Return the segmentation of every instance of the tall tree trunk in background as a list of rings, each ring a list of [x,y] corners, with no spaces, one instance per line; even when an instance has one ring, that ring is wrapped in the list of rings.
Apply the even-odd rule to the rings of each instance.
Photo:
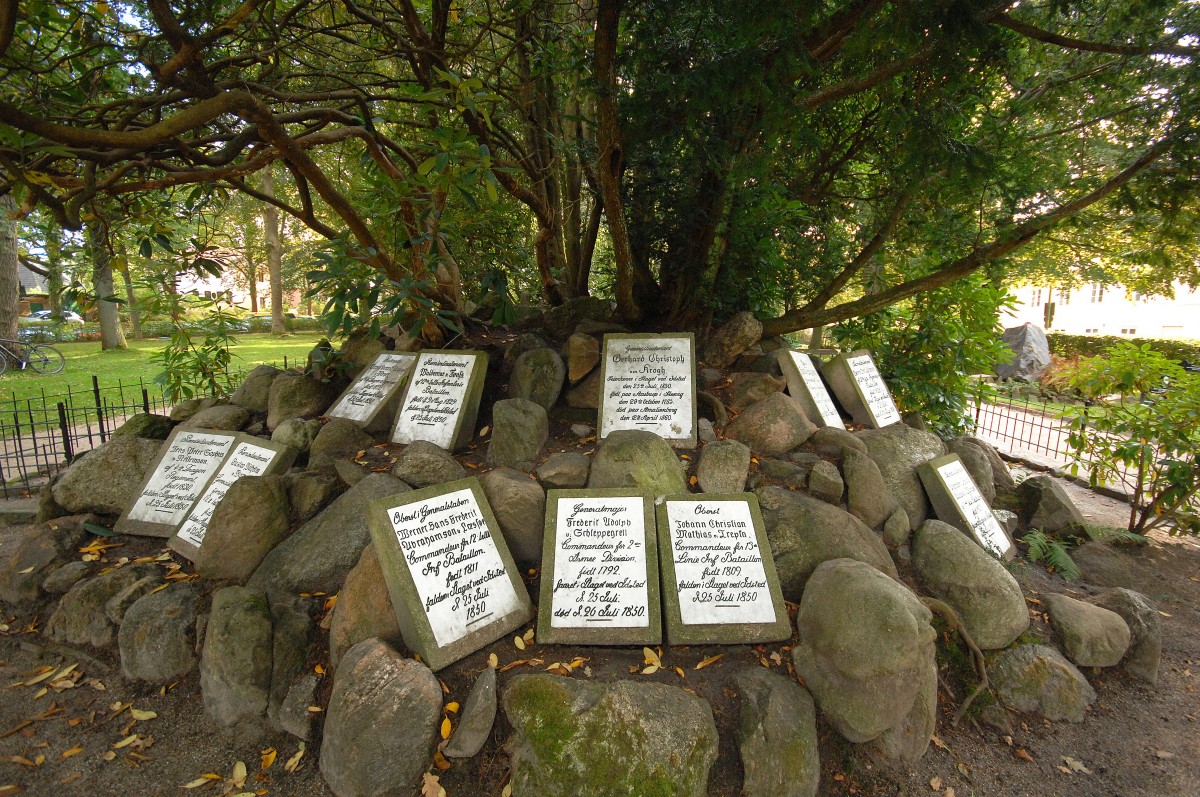
[[[122,240],[118,245],[119,250],[118,267],[124,283],[126,300],[133,337],[137,340],[144,339],[140,321],[140,311],[136,303],[136,297],[130,271],[127,249],[125,244]]]
[[[47,287],[49,306],[52,316],[56,318],[61,317],[62,305],[62,296],[64,288],[62,276],[62,241],[57,227],[49,227],[45,239],[45,248],[47,268]]]
[[[100,325],[102,350],[121,349],[127,348],[127,344],[120,322],[117,303],[105,299],[114,295],[115,290],[112,266],[112,255],[107,238],[106,222],[96,215],[86,222],[85,231],[89,248],[93,261],[93,284]]]
[[[0,197],[0,337],[11,339],[17,338],[20,288],[18,273],[18,244],[17,229],[18,223],[11,215],[15,213],[16,207],[12,195],[8,193]]]
[[[282,253],[278,209],[269,203],[263,203],[263,218],[267,252],[271,300],[271,334],[284,334],[286,330],[283,309],[283,288],[281,271]],[[274,198],[272,167],[268,166],[263,172],[263,194]],[[252,302],[256,302],[256,287],[252,285],[251,290]]]

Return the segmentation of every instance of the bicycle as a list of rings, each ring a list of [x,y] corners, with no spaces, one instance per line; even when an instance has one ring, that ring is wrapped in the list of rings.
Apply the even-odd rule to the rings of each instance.
[[[22,370],[28,367],[41,374],[57,374],[65,368],[65,358],[57,349],[43,344],[35,344],[14,340],[0,338],[0,375],[4,374],[12,363],[18,364]]]

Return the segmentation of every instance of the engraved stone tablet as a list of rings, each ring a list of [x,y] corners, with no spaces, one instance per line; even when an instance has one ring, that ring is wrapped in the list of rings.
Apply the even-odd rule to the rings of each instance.
[[[811,421],[820,425],[844,428],[842,419],[811,357],[806,353],[793,350],[780,349],[777,353],[777,358],[787,382],[789,394],[799,402]]]
[[[996,518],[957,454],[950,454],[929,461],[918,466],[917,471],[939,519],[956,527],[972,536],[978,544],[996,556],[1011,560],[1015,555],[1015,546]]]
[[[327,417],[337,417],[352,420],[369,431],[383,431],[395,416],[404,383],[417,358],[417,354],[384,352],[380,354],[355,379],[327,413]]]
[[[604,335],[598,426],[601,440],[616,430],[637,429],[653,432],[675,446],[694,447],[697,441],[694,337],[690,334],[652,335],[612,333]]]
[[[619,489],[548,490],[537,638],[540,643],[638,645],[658,644],[662,640],[657,547],[652,496]]]
[[[433,670],[441,669],[526,623],[533,617],[530,599],[477,478],[468,478],[371,502],[368,511],[368,524],[405,643]]]
[[[839,402],[850,414],[855,422],[873,428],[881,428],[901,421],[901,416],[869,352],[857,351],[832,358],[822,369],[822,373]]]
[[[667,640],[669,644],[723,643],[728,644],[778,641],[790,638],[791,629],[756,498],[753,494],[693,495],[668,496],[658,508],[658,529]]]
[[[488,362],[488,356],[480,351],[421,351],[413,368],[391,435],[391,442],[408,444],[416,440],[427,440],[449,451],[465,446],[472,436]]]
[[[232,433],[198,430],[176,429],[168,438],[134,501],[113,527],[118,532],[138,535],[168,537],[175,533],[210,480],[227,456],[238,435]],[[120,478],[120,474],[113,474],[113,478]]]
[[[170,538],[167,547],[194,561],[198,553],[214,509],[234,482],[245,476],[259,476],[282,472],[291,466],[298,452],[288,446],[265,439],[239,434],[230,453],[197,501],[175,535]]]

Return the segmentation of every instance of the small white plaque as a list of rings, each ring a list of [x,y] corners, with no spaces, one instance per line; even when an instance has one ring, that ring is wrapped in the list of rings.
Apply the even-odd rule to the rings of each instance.
[[[217,504],[222,500],[233,483],[244,476],[259,476],[266,472],[279,454],[274,450],[244,442],[234,448],[233,452],[221,467],[180,528],[178,536],[195,546],[201,546],[211,516]]]
[[[176,434],[138,499],[128,513],[126,519],[175,526],[183,521],[201,491],[227,455],[235,439],[233,435],[214,434],[197,431]]]
[[[604,338],[605,378],[602,388],[602,423],[599,435],[601,439],[618,430],[637,429],[652,432],[667,440],[694,439],[695,395],[691,337],[646,336],[628,337],[609,335]]]
[[[391,438],[393,442],[406,444],[418,440],[429,441],[445,449],[453,447],[459,418],[464,410],[468,383],[478,358],[470,354],[452,354],[433,352],[419,355],[404,402],[398,414]]]
[[[999,557],[1004,557],[1010,546],[1008,539],[978,488],[960,460],[955,460],[936,468],[950,494],[971,527],[976,538],[983,547]]]
[[[645,499],[638,497],[563,498],[557,502],[556,529],[551,626],[555,628],[644,628],[649,627],[645,530]]]
[[[748,503],[741,501],[668,501],[667,513],[681,619],[684,625],[772,623],[777,619]]]
[[[827,389],[809,355],[799,351],[789,350],[787,354],[799,374],[810,397],[817,409],[825,426],[844,427],[841,417],[829,394]]]
[[[327,414],[328,417],[339,417],[362,423],[367,421],[383,404],[387,402],[416,361],[418,355],[382,353],[378,356],[359,376]]]
[[[445,647],[466,636],[477,627],[520,610],[521,606],[507,571],[478,504],[470,488],[457,491],[390,509],[389,519],[438,647]]]
[[[868,355],[860,355],[846,358],[846,362],[855,380],[859,386],[868,411],[874,419],[876,427],[882,427],[896,423],[902,420],[894,401],[872,358]]]

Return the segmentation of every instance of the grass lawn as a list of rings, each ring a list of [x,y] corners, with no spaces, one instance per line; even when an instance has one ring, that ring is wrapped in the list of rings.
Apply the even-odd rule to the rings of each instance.
[[[98,342],[51,343],[65,356],[66,366],[59,374],[41,375],[30,370],[18,371],[11,367],[0,379],[0,402],[60,394],[90,391],[92,387],[92,375],[96,375],[102,388],[119,384],[137,386],[140,378],[154,394],[158,386],[153,381],[162,369],[149,358],[166,344],[164,339],[131,340],[127,350],[102,351]],[[272,363],[282,367],[286,356],[288,366],[304,361],[308,353],[322,336],[320,332],[300,332],[277,338],[268,333],[234,335],[238,345],[232,348],[234,368],[251,368],[257,364]]]

